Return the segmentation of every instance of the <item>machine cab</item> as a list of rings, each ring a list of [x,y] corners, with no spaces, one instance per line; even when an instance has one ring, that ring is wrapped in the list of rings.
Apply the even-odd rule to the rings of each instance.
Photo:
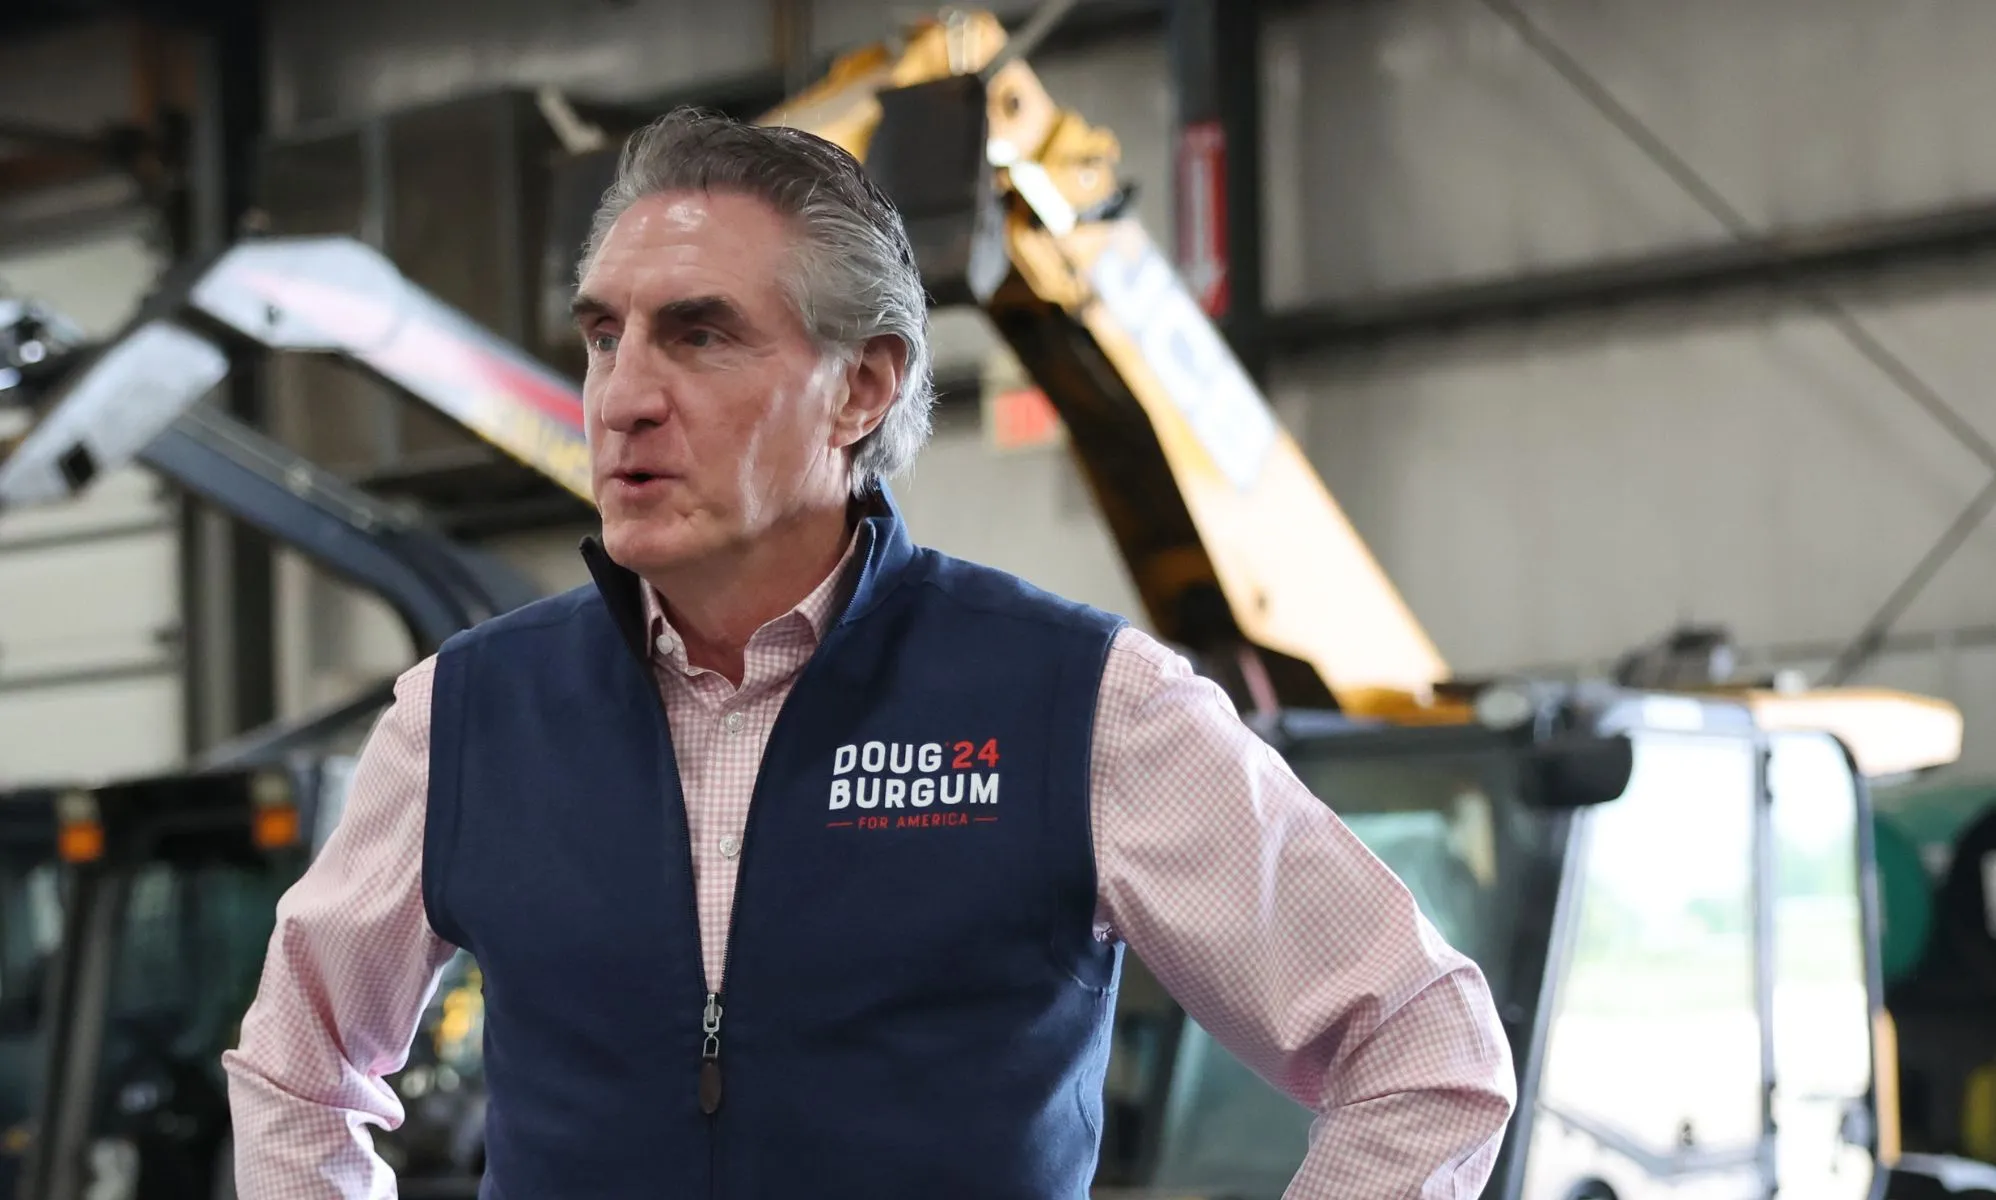
[[[1378,728],[1292,715],[1264,730],[1299,775],[1404,882],[1443,937],[1479,963],[1493,990],[1518,1068],[1520,1103],[1487,1194],[1511,1200],[1765,1196],[1776,1178],[1784,1193],[1829,1198],[1870,1196],[1879,1148],[1874,1040],[1881,984],[1867,947],[1876,944],[1866,788],[1842,742],[1826,733],[1765,730],[1744,705],[1713,699],[1616,693],[1520,708],[1517,723]],[[1305,1154],[1312,1114],[1259,1079],[1168,1003],[1135,963],[1121,1016],[1111,1101],[1131,1136],[1105,1148],[1105,1182],[1181,1195],[1277,1200]]]

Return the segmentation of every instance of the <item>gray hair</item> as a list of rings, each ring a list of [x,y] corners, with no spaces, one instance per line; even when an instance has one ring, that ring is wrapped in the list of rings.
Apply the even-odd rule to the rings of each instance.
[[[579,269],[585,273],[615,221],[633,204],[652,195],[683,190],[743,192],[764,201],[799,225],[801,236],[786,288],[805,327],[826,352],[850,364],[866,341],[882,334],[899,337],[908,351],[899,391],[879,425],[853,448],[850,487],[856,497],[909,467],[929,438],[935,397],[928,337],[928,300],[901,216],[854,156],[832,142],[795,128],[755,125],[697,109],[680,108],[654,121],[624,142],[615,176],[594,215]]]

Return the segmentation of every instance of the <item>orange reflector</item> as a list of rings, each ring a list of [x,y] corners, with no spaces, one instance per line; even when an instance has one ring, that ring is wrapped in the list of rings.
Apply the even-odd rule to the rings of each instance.
[[[255,845],[264,849],[273,849],[296,844],[299,838],[300,822],[297,810],[289,806],[274,806],[259,809],[254,816],[253,835]]]
[[[101,824],[94,822],[77,822],[61,825],[58,834],[58,854],[63,861],[75,863],[95,861],[104,853],[104,834]]]

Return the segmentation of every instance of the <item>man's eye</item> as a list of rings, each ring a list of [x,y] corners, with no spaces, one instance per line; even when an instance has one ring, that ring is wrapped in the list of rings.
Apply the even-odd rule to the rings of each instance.
[[[713,331],[706,329],[694,329],[687,332],[685,339],[688,344],[696,348],[706,348],[716,344],[719,339]]]
[[[590,343],[591,348],[601,353],[610,353],[614,351],[617,343],[615,335],[606,333],[598,333],[591,336]]]

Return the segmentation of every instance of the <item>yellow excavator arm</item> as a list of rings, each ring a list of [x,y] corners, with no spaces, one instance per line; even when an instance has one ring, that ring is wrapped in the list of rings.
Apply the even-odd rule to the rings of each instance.
[[[919,254],[934,245],[963,252],[963,262],[922,264],[933,289],[954,274],[986,277],[940,286],[980,305],[1054,405],[1155,627],[1161,634],[1223,664],[1251,648],[1278,701],[1407,719],[1419,711],[1437,715],[1432,691],[1449,673],[1438,651],[1302,452],[1138,220],[1120,211],[1119,148],[1114,136],[1058,105],[1022,59],[996,65],[1007,36],[995,17],[975,12],[917,24],[898,47],[874,45],[842,58],[822,81],[765,115],[764,122],[802,128],[839,143],[862,160],[909,217]],[[984,270],[970,244],[986,236],[1003,250],[996,270]],[[925,86],[960,84],[896,105]],[[984,178],[948,178],[957,165]]]

